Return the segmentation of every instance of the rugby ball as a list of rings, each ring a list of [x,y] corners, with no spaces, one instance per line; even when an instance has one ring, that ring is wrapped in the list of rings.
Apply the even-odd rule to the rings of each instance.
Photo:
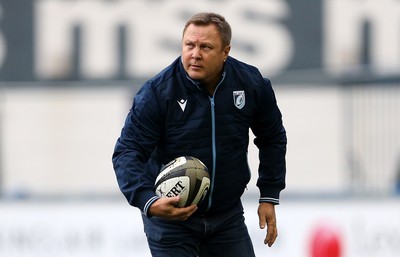
[[[177,206],[180,207],[186,207],[192,205],[196,205],[202,201],[206,196],[210,187],[210,179],[207,167],[197,158],[189,156],[184,156],[174,159],[163,167],[156,179],[154,188],[157,196],[162,197],[174,197],[180,195],[180,200]]]

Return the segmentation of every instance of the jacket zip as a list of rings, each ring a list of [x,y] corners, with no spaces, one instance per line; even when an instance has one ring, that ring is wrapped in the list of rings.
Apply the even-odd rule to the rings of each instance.
[[[213,157],[212,169],[211,182],[207,209],[205,210],[207,211],[211,208],[212,202],[212,197],[214,186],[214,181],[216,170],[216,157],[217,159],[216,152],[216,142],[215,121],[215,104],[214,97],[219,86],[224,80],[225,76],[225,72],[222,73],[222,78],[216,87],[213,95],[209,96],[211,107],[211,113],[212,133],[212,159]]]

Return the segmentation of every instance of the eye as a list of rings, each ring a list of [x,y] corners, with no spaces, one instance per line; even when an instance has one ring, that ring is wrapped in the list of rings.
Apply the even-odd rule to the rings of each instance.
[[[187,48],[192,49],[194,48],[194,44],[192,43],[186,43]]]
[[[214,48],[210,45],[206,44],[201,46],[204,51],[209,51],[213,49]]]

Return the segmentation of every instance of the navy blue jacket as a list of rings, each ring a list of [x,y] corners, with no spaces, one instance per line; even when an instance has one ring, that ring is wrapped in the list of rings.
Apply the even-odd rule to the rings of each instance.
[[[264,78],[256,68],[228,56],[222,76],[213,96],[199,83],[189,78],[179,58],[153,78],[145,83],[135,97],[120,137],[117,141],[113,156],[113,164],[119,186],[130,204],[139,208],[146,215],[151,204],[158,199],[154,192],[154,181],[162,166],[177,157],[187,155],[199,158],[209,169],[211,180],[210,190],[207,199],[199,205],[198,213],[211,214],[225,211],[237,205],[250,179],[250,172],[247,160],[247,155],[249,140],[249,127],[253,131],[255,137],[254,143],[258,147],[260,160],[257,184],[260,190],[260,202],[270,202],[278,205],[280,192],[285,186],[285,156],[287,139],[281,116],[270,81]]]

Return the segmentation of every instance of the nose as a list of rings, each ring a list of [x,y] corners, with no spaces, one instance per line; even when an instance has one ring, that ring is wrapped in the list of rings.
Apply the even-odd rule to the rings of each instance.
[[[200,49],[197,47],[193,49],[192,54],[192,58],[196,60],[201,59],[201,56]]]

